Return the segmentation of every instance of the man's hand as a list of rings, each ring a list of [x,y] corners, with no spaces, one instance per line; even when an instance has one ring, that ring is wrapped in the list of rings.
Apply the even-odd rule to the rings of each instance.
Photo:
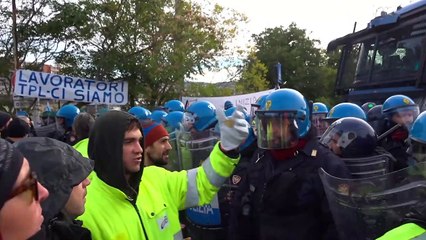
[[[221,148],[225,151],[230,151],[238,148],[245,141],[248,136],[249,132],[249,125],[244,116],[243,111],[242,113],[243,107],[239,104],[232,116],[226,118],[224,111],[220,110],[216,113],[219,125],[220,133]]]

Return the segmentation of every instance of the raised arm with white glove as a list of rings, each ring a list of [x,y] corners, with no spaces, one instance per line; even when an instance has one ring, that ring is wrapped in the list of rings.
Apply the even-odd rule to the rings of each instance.
[[[243,107],[239,104],[231,117],[226,117],[224,111],[222,110],[217,111],[216,116],[217,117],[220,131],[220,143],[222,150],[227,151],[236,150],[239,146],[243,144],[248,136],[249,132],[249,123],[245,119],[243,112]]]

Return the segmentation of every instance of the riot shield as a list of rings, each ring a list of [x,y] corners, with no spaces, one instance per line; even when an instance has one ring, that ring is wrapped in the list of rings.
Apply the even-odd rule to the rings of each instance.
[[[164,167],[167,169],[171,171],[178,171],[182,169],[180,165],[178,148],[177,144],[176,131],[174,131],[169,133],[169,142],[172,148],[169,153],[169,163]]]
[[[208,158],[213,148],[217,142],[219,138],[217,134],[211,129],[209,129],[202,132],[182,131],[178,131],[176,135],[177,139],[177,146],[179,161],[179,170],[186,170],[194,168],[200,166],[203,161]]]
[[[425,220],[426,216],[425,212],[426,206],[426,163],[423,162],[416,165],[394,172],[374,177],[359,179],[342,179],[330,175],[322,169],[319,170],[320,175],[340,239],[374,239],[382,235],[386,232],[412,219]]]
[[[364,178],[377,176],[381,176],[388,173],[392,168],[393,164],[396,160],[389,152],[384,152],[379,154],[367,157],[357,158],[341,158],[345,163],[351,174],[353,178]]]

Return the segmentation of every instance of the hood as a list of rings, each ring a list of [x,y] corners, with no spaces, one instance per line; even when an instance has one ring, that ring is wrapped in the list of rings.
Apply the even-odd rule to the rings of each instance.
[[[49,191],[49,197],[41,203],[45,222],[51,219],[61,212],[69,198],[73,187],[81,183],[89,175],[93,168],[93,161],[84,157],[77,151],[69,145],[60,141],[51,138],[41,137],[30,137],[19,141],[14,144],[20,151],[28,161],[32,170],[37,174],[39,182]]]
[[[95,123],[89,138],[88,151],[89,157],[95,161],[95,165],[94,170],[99,178],[107,184],[121,190],[129,196],[136,197],[143,170],[143,164],[142,164],[139,172],[135,173],[130,177],[129,182],[126,181],[122,155],[123,155],[123,142],[125,134],[131,122],[135,121],[139,123],[137,118],[126,112],[120,111],[109,111],[102,116],[96,119]]]

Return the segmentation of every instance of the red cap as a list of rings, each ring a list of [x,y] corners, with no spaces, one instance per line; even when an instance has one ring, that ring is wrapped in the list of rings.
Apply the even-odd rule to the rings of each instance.
[[[167,136],[169,136],[169,134],[165,128],[164,129],[163,125],[157,123],[153,123],[146,126],[143,126],[144,142],[144,146],[145,148],[150,146],[155,142],[161,138]]]

